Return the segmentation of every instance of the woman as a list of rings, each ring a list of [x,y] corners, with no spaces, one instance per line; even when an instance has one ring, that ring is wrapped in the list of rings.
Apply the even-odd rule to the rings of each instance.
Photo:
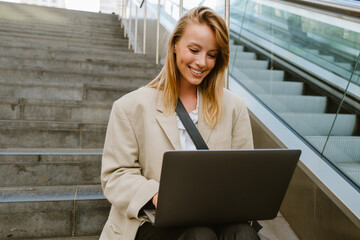
[[[224,73],[229,61],[229,34],[223,19],[208,7],[199,7],[189,11],[179,21],[169,40],[166,62],[160,74],[147,86],[130,93],[115,102],[110,117],[106,137],[103,155],[101,180],[104,194],[112,205],[108,220],[105,225],[100,239],[202,239],[218,239],[217,237],[240,233],[255,237],[243,239],[257,239],[257,235],[248,224],[237,224],[229,226],[167,229],[156,229],[149,223],[141,210],[146,205],[157,206],[157,197],[163,153],[169,149],[182,150],[196,149],[194,145],[174,111],[179,97],[189,113],[206,143],[210,149],[246,149],[253,148],[251,129],[247,110],[243,100],[222,88],[223,84]]]

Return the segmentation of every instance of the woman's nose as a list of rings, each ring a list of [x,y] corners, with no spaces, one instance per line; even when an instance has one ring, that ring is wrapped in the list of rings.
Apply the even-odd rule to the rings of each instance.
[[[205,67],[206,65],[206,54],[199,54],[197,57],[197,59],[196,64],[201,68]]]

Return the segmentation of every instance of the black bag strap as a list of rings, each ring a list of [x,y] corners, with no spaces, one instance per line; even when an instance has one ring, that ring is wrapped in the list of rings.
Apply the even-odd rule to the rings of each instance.
[[[207,150],[209,149],[198,130],[182,103],[180,99],[181,98],[178,98],[177,107],[176,105],[176,110],[175,110],[184,126],[189,135],[197,149],[203,149]]]

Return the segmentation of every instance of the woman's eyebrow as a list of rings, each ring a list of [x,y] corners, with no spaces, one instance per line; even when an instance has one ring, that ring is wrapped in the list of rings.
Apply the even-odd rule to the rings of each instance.
[[[188,42],[188,45],[194,45],[200,48],[201,48],[201,45],[200,45],[195,42],[190,42],[192,41]]]
[[[189,42],[188,46],[189,45],[195,45],[197,47],[202,48],[202,46],[195,42]],[[218,49],[212,49],[210,50],[208,51],[210,52],[218,52]]]

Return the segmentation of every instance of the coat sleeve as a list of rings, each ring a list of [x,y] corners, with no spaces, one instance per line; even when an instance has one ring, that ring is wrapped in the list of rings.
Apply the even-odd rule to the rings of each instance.
[[[140,210],[158,191],[159,184],[154,180],[147,180],[141,173],[141,167],[138,160],[139,152],[139,148],[135,133],[132,126],[121,105],[118,99],[114,104],[112,108],[107,129],[102,159],[101,180],[103,191],[105,196],[114,207],[119,211],[125,214],[129,218],[137,218]]]
[[[239,110],[237,115],[235,115],[235,119],[232,131],[232,149],[252,149],[254,148],[252,131],[248,111],[245,102],[241,99],[239,103],[240,103],[240,105],[237,109]]]

